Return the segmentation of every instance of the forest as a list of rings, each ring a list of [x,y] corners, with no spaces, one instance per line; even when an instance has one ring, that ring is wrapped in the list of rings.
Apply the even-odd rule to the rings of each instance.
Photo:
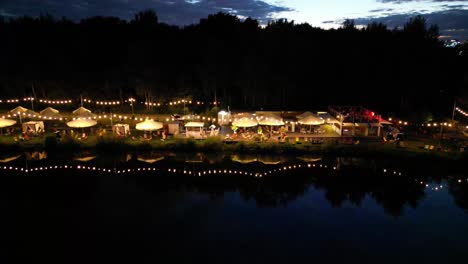
[[[450,116],[455,99],[459,105],[467,105],[468,67],[468,56],[459,49],[445,47],[440,40],[437,25],[429,25],[422,16],[412,17],[403,27],[390,29],[378,22],[362,27],[356,26],[352,20],[346,20],[339,29],[323,29],[282,19],[263,25],[251,18],[242,20],[231,14],[217,13],[200,20],[198,24],[180,27],[159,23],[156,11],[147,10],[136,14],[130,22],[113,17],[92,17],[76,22],[63,18],[56,18],[46,15],[39,17],[0,18],[0,79],[1,99],[29,96],[52,99],[62,98],[97,97],[103,100],[125,100],[131,95],[143,101],[161,101],[171,98],[187,98],[204,101],[221,101],[222,106],[232,109],[275,110],[321,110],[330,105],[362,105],[385,114],[394,114],[420,121],[428,116]]]

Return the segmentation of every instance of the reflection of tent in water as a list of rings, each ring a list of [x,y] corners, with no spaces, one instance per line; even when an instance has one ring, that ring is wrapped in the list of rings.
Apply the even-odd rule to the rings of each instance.
[[[17,159],[22,156],[20,155],[15,155],[17,156],[5,157],[7,158],[0,157],[0,163],[7,163]]]
[[[237,155],[232,155],[231,160],[237,162],[244,164],[255,162],[258,160],[256,156],[254,155],[241,155],[235,154]]]
[[[143,162],[152,164],[153,163],[163,160],[164,158],[163,156],[159,156],[145,155],[139,155],[137,158],[138,161],[142,161]]]
[[[283,159],[279,156],[261,155],[263,156],[259,156],[258,161],[266,165],[275,165],[279,164],[283,162]]]
[[[205,153],[204,155],[205,159],[208,163],[212,164],[216,163],[221,162],[224,160],[224,154],[218,153]]]
[[[29,132],[36,133],[42,133],[45,131],[44,122],[42,121],[28,121],[30,122],[23,123],[22,126],[22,132],[25,133]]]
[[[202,163],[204,160],[204,155],[201,153],[197,153],[193,155],[189,154],[184,155],[184,161],[187,163]]]
[[[89,156],[75,157],[74,160],[83,162],[87,162],[92,160],[96,158],[96,156],[91,156],[91,155]]]
[[[28,152],[25,154],[27,159],[28,160],[42,160],[47,158],[47,153],[45,151],[39,152],[40,151],[35,151],[30,153]]]
[[[323,159],[319,157],[303,156],[299,156],[301,157],[297,157],[297,159],[307,162],[316,162],[321,160]]]
[[[130,128],[128,124],[114,124],[112,127],[113,134],[115,134],[119,136],[126,136],[130,134]]]

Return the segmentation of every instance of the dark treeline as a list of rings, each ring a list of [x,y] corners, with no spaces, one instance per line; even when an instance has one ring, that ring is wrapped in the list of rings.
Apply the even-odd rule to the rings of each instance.
[[[434,115],[450,115],[454,98],[463,99],[466,83],[467,64],[457,50],[445,48],[438,40],[437,26],[429,26],[421,16],[408,21],[403,29],[388,29],[385,25],[373,23],[359,30],[352,21],[346,21],[341,28],[326,30],[284,20],[274,21],[262,28],[256,20],[250,18],[243,20],[229,14],[219,13],[200,20],[199,24],[181,28],[158,22],[157,14],[152,11],[138,13],[131,22],[112,17],[90,17],[77,23],[64,19],[57,20],[47,15],[38,18],[22,17],[10,20],[0,20],[0,68],[0,82],[3,98],[31,95],[33,85],[36,97],[53,99],[92,95],[101,99],[125,99],[130,95],[153,100],[188,96],[204,100],[222,100],[222,105],[245,109],[322,109],[331,104],[364,105],[382,112],[405,113],[430,112]]]

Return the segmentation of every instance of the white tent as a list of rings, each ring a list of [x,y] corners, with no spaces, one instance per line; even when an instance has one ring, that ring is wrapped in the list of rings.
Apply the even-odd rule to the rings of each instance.
[[[0,128],[12,126],[12,125],[16,124],[16,121],[15,120],[0,118]]]
[[[317,116],[312,114],[299,120],[298,122],[301,124],[306,125],[321,125],[325,123],[325,120]]]
[[[130,134],[130,126],[127,124],[114,124],[112,127],[113,134],[115,134],[119,136],[126,136]]]
[[[160,129],[164,126],[163,125],[162,123],[147,119],[147,120],[144,121],[136,124],[136,128],[137,130],[148,131],[152,131]]]
[[[205,138],[206,136],[203,129],[204,125],[204,122],[187,122],[189,123],[185,124],[186,130],[186,137],[192,137],[198,139]]]
[[[59,112],[58,110],[51,107],[48,107],[41,111],[40,110],[40,115],[45,119],[62,119],[63,117]]]
[[[21,114],[21,116],[35,117],[40,115],[32,110],[25,108],[21,106],[19,106],[9,111],[10,114]]]
[[[204,122],[187,122],[189,123],[185,124],[185,127],[202,127],[204,126]]]
[[[96,121],[92,120],[80,119],[76,119],[78,120],[72,120],[74,121],[67,122],[67,126],[74,128],[85,128],[94,126],[98,123]]]
[[[232,123],[233,126],[242,127],[244,128],[249,127],[253,127],[258,125],[256,118],[245,116],[247,117],[243,117],[235,119]]]
[[[88,119],[96,117],[96,115],[91,112],[91,110],[85,108],[81,106],[82,107],[80,107],[72,112],[73,115],[79,118],[86,119],[86,118]]]
[[[30,122],[23,123],[22,126],[22,132],[25,133],[29,132],[36,133],[41,133],[45,132],[44,122],[42,121],[28,121]]]
[[[221,125],[227,125],[229,123],[229,119],[231,119],[231,113],[223,110],[218,113],[218,124]]]
[[[273,114],[268,114],[260,116],[258,124],[260,125],[275,126],[280,126],[284,125],[284,121],[283,120],[280,116]]]

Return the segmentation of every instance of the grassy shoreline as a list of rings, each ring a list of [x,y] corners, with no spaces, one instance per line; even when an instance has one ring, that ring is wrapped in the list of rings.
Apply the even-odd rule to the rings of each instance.
[[[329,143],[315,145],[310,143],[297,144],[293,143],[261,142],[246,142],[226,143],[220,138],[210,138],[206,140],[198,140],[182,138],[170,139],[165,141],[155,140],[146,142],[136,141],[129,139],[118,139],[110,137],[96,138],[98,137],[91,137],[85,141],[74,140],[70,138],[57,142],[54,137],[50,137],[42,138],[35,138],[29,141],[11,142],[13,141],[0,140],[0,150],[4,151],[13,150],[29,150],[34,149],[52,151],[64,151],[93,150],[101,152],[144,151],[155,151],[208,152],[266,154],[312,154],[326,156],[340,156],[406,158],[420,158],[438,160],[442,159],[445,160],[468,161],[468,156],[466,153],[456,152],[430,151],[416,147],[410,147],[402,148],[390,143],[379,143],[352,145]]]

